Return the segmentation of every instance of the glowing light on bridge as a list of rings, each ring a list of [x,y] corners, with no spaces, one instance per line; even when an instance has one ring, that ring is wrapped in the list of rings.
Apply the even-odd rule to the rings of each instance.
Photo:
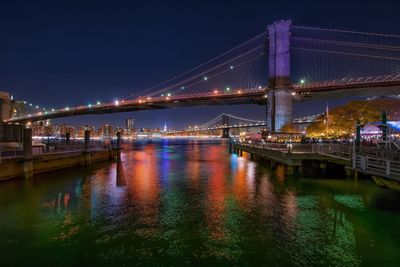
[[[302,78],[300,81],[301,84],[304,84],[305,82],[304,78],[303,80]]]
[[[234,67],[232,64],[230,67],[231,70],[235,68]]]
[[[115,106],[119,106],[119,100],[115,100],[114,104],[115,102]]]
[[[218,94],[218,90],[214,90],[214,94]]]
[[[208,77],[206,76],[203,78],[206,82],[208,79]]]
[[[102,103],[99,101],[97,101],[97,105],[100,105]]]
[[[228,87],[227,86],[226,91],[230,91],[230,87]]]
[[[69,107],[66,107],[65,110],[68,111],[69,111]]]
[[[91,108],[93,106],[90,104],[88,104],[88,107]]]

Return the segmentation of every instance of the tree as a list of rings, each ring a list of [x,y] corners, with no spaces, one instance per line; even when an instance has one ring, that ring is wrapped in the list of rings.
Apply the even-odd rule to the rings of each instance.
[[[297,127],[291,122],[289,122],[282,126],[281,131],[281,132],[288,133],[298,133],[299,131]]]
[[[389,114],[389,120],[397,117],[400,113],[400,101],[393,99],[376,99],[378,100],[366,101],[352,101],[342,106],[336,107],[331,110],[327,119],[325,115],[319,117],[320,121],[309,126],[306,130],[307,134],[311,137],[325,137],[329,138],[350,137],[353,132],[354,134],[357,120],[364,124],[372,122],[377,122],[381,120],[381,115],[384,110]]]

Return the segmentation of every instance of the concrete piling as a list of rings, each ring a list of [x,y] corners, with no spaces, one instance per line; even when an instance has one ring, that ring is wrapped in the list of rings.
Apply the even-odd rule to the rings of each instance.
[[[25,128],[24,130],[23,149],[23,167],[24,177],[28,179],[33,177],[33,169],[32,150],[32,129],[30,128]]]
[[[85,128],[84,135],[84,153],[83,151],[84,157],[84,161],[83,161],[85,165],[90,165],[91,160],[90,157],[90,130],[86,129]]]

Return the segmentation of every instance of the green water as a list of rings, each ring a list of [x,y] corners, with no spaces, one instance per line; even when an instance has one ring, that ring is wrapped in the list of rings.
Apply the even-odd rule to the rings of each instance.
[[[34,176],[33,181],[15,180],[0,183],[0,266],[225,266],[400,266],[400,194],[379,188],[369,180],[340,180],[285,176],[284,168],[279,167],[272,172],[267,164],[228,154],[225,143],[205,141],[162,140],[158,142],[133,144],[134,149],[123,151],[121,164],[106,162],[93,165],[89,168],[76,168]]]

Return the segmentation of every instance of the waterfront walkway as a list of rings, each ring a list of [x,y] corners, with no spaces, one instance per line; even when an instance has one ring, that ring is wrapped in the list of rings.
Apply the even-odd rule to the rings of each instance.
[[[347,170],[351,170],[357,173],[359,172],[364,174],[386,178],[400,182],[400,150],[394,146],[362,146],[356,147],[352,144],[341,144],[331,143],[327,144],[323,143],[319,144],[305,144],[291,143],[285,144],[281,143],[255,142],[237,142],[233,143],[233,149],[237,152],[243,151],[260,156],[267,159],[279,162],[289,167],[302,167],[304,160],[314,160],[324,162],[331,162],[337,164],[344,165]]]

